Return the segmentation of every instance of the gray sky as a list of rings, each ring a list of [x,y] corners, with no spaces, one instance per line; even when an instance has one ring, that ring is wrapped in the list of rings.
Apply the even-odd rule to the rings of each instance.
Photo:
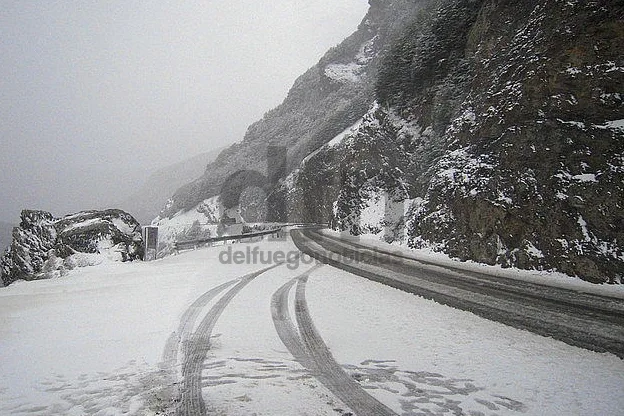
[[[130,192],[131,188],[158,168],[241,139],[248,125],[279,104],[298,75],[317,62],[324,52],[353,32],[368,8],[367,0],[302,0],[106,1],[0,0],[0,220],[17,222],[21,208],[49,210],[58,215],[91,208],[102,208]]]

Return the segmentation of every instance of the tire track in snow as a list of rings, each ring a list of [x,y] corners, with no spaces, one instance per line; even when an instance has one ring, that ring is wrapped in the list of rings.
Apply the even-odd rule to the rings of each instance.
[[[311,272],[321,265],[317,265],[301,275],[289,281],[273,294],[271,308],[274,324],[281,340],[298,362],[310,371],[314,377],[318,380],[357,415],[374,415],[378,416],[396,415],[396,413],[366,392],[359,383],[352,379],[336,361],[316,329],[310,315],[305,297],[305,289],[308,277]],[[298,329],[293,322],[288,307],[288,295],[297,282],[295,297],[295,312]]]
[[[297,329],[291,317],[288,305],[289,294],[292,288],[297,282],[301,275],[290,280],[276,291],[272,296],[271,307],[272,318],[278,335],[284,344],[297,361],[313,373],[315,373],[315,364],[310,358],[306,351]],[[312,268],[305,273],[308,274],[315,268]]]
[[[243,288],[257,277],[267,271],[283,264],[279,263],[241,277],[236,285],[230,289],[218,300],[201,321],[197,329],[183,345],[182,381],[180,388],[180,395],[176,415],[205,415],[206,409],[202,394],[201,375],[204,361],[209,350],[212,331],[217,321],[230,302]],[[215,296],[228,285],[224,284],[215,288]],[[182,332],[191,330],[192,326],[185,326]]]
[[[187,341],[197,318],[204,307],[215,297],[229,286],[230,286],[241,279],[233,279],[207,291],[194,301],[183,314],[180,320],[177,331],[174,331],[169,337],[166,343],[162,358],[161,368],[171,371],[175,371],[177,364],[180,343]]]

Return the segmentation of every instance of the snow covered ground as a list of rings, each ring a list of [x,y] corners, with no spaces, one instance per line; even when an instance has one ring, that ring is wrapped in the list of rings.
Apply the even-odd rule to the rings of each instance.
[[[0,291],[0,415],[76,415],[167,414],[178,384],[160,366],[166,344],[191,302],[210,289],[268,265],[264,264],[221,264],[226,248],[245,253],[257,246],[264,254],[282,252],[292,262],[273,268],[255,278],[232,299],[212,330],[211,346],[202,371],[202,394],[209,413],[237,415],[344,415],[349,409],[294,359],[277,334],[271,308],[272,297],[281,287],[314,266],[294,261],[295,246],[287,240],[202,248],[148,263],[107,263],[72,271],[65,277],[51,280],[16,283]],[[337,362],[373,396],[400,415],[425,414],[506,415],[617,415],[624,409],[624,361],[612,355],[591,352],[493,322],[358,277],[325,265],[311,271],[305,296],[314,324]],[[205,314],[217,299],[203,308]],[[294,317],[292,301],[288,308]]]

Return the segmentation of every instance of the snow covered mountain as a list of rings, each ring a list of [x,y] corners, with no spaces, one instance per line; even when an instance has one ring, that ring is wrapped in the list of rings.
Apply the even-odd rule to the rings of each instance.
[[[265,114],[263,118],[249,127],[242,141],[223,151],[215,161],[209,164],[204,175],[200,178],[182,187],[176,192],[161,213],[161,217],[170,217],[182,210],[192,210],[203,201],[219,193],[226,179],[239,170],[254,171],[267,175],[267,147],[280,146],[287,148],[287,171],[294,169],[306,156],[362,117],[374,99],[374,85],[382,51],[405,23],[427,2],[423,1],[394,0],[390,1],[371,1],[371,7],[357,31],[340,44],[328,51],[319,63],[298,78],[281,105]]]
[[[624,268],[624,133],[624,61],[619,47],[624,43],[624,5],[609,1],[584,2],[556,0],[525,2],[482,0],[444,0],[436,1],[370,1],[371,8],[358,30],[297,80],[284,102],[250,127],[243,141],[224,151],[202,178],[179,189],[161,215],[174,216],[221,192],[226,178],[238,170],[255,170],[266,174],[268,145],[287,147],[287,163],[279,185],[247,183],[265,188],[266,194],[284,201],[288,221],[329,222],[335,228],[358,234],[367,233],[415,247],[430,246],[461,259],[523,268],[554,269],[595,282],[620,282]]]

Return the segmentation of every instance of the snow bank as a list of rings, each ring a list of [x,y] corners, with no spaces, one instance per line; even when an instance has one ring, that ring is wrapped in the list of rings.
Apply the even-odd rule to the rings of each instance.
[[[404,256],[418,260],[436,263],[441,267],[450,267],[508,278],[569,289],[582,292],[616,297],[624,299],[624,285],[599,285],[587,282],[560,272],[537,270],[527,270],[510,267],[506,269],[499,265],[490,265],[469,261],[463,262],[429,248],[414,249],[402,246],[400,240],[395,244],[389,244],[379,240],[378,236],[370,234],[364,234],[357,237],[351,236],[345,236],[345,234],[335,230],[323,229],[321,233],[338,237],[357,239],[358,243],[398,253]],[[529,247],[529,251],[537,248]]]

